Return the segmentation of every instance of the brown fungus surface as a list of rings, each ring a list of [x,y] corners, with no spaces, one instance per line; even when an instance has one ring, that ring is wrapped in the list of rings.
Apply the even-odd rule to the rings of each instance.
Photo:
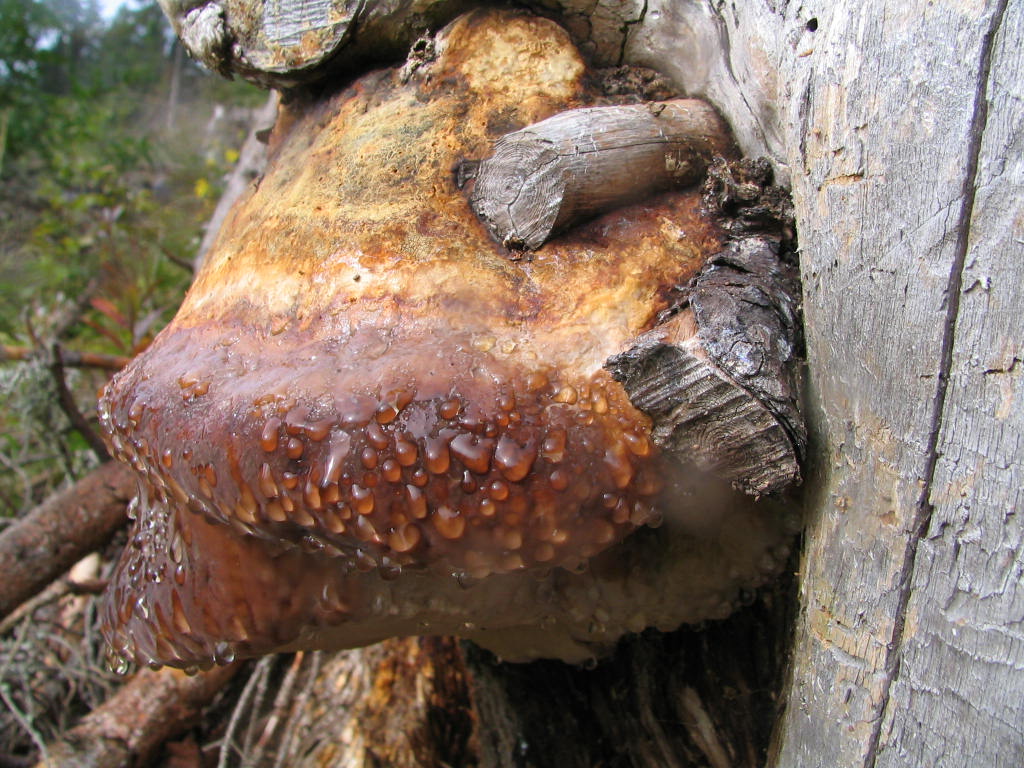
[[[114,453],[137,468],[143,485],[134,535],[116,572],[106,604],[106,630],[119,662],[204,665],[288,646],[359,645],[391,635],[441,630],[476,637],[481,615],[490,629],[560,625],[550,644],[521,645],[519,655],[579,656],[580,625],[605,642],[632,627],[702,618],[720,611],[742,578],[722,573],[723,588],[705,589],[682,614],[599,619],[602,599],[587,576],[568,574],[685,502],[673,469],[650,443],[648,422],[601,365],[654,322],[669,287],[686,282],[719,246],[719,233],[699,216],[697,192],[669,194],[607,214],[518,261],[488,237],[451,178],[461,158],[482,156],[498,135],[591,101],[582,61],[564,32],[550,21],[491,11],[461,18],[441,36],[438,59],[406,80],[396,70],[371,74],[329,99],[293,109],[278,125],[268,173],[234,209],[174,322],[104,391],[99,410]],[[580,591],[571,606],[552,586],[568,579]],[[637,602],[621,584],[622,600]]]

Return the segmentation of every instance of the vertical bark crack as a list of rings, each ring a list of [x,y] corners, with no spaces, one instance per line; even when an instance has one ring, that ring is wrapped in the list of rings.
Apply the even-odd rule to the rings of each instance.
[[[978,80],[975,96],[959,215],[957,221],[957,239],[946,291],[946,311],[939,365],[939,373],[933,405],[926,456],[925,479],[917,503],[913,531],[906,545],[899,580],[899,593],[892,637],[888,646],[878,715],[873,724],[865,764],[866,768],[874,768],[877,759],[881,732],[890,701],[891,687],[898,673],[905,628],[905,615],[910,599],[919,543],[929,528],[934,508],[929,501],[939,457],[939,440],[952,364],[964,269],[970,241],[970,231],[976,195],[977,175],[983,140],[988,118],[987,92],[990,78],[994,43],[1005,14],[1008,0],[998,0],[981,45]]]

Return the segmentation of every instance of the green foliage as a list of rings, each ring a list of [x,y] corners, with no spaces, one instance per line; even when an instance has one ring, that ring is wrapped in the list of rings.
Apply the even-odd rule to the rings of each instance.
[[[208,127],[215,103],[251,105],[264,97],[255,89],[204,74],[181,53],[159,8],[151,1],[123,7],[109,24],[100,19],[95,0],[0,0],[0,344],[47,351],[56,343],[89,351],[132,355],[171,317],[192,276],[189,269],[205,223],[217,199],[220,182],[244,133],[244,126],[211,132]],[[57,405],[49,365],[44,359],[15,374],[5,362],[0,378],[0,516],[34,504],[68,473],[74,474],[88,461],[89,449]],[[103,378],[96,372],[72,372],[67,379],[87,416]]]
[[[212,129],[215,105],[254,105],[264,99],[257,90],[204,74],[183,55],[154,1],[137,0],[108,23],[101,20],[95,0],[0,0],[0,344],[28,359],[0,362],[0,519],[21,514],[98,462],[74,409],[61,404],[61,394],[69,393],[86,419],[95,427],[94,402],[111,371],[94,368],[68,368],[58,375],[53,348],[129,356],[144,346],[172,315],[190,281],[195,249],[218,196],[220,182],[248,126]],[[69,626],[62,604],[55,603],[22,624],[16,637],[0,638],[0,694],[0,761],[34,764],[38,742],[55,739],[72,721],[106,697],[112,681],[99,670],[101,650],[91,614]]]

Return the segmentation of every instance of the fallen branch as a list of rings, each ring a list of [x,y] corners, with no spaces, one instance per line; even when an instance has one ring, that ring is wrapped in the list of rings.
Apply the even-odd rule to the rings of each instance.
[[[119,462],[107,462],[69,488],[52,496],[0,534],[0,617],[5,616],[26,600],[38,593],[83,556],[103,545],[126,518],[126,504],[135,493],[135,478],[129,467]]]
[[[157,672],[144,668],[112,698],[88,715],[67,734],[63,742],[49,745],[46,751],[48,759],[37,764],[37,768],[55,768],[59,766],[86,765],[96,768],[114,768],[126,765],[148,765],[152,756],[165,741],[181,732],[197,719],[202,709],[237,671],[238,664],[223,666],[190,677],[178,670],[166,669]]]
[[[124,367],[131,359],[131,357],[99,353],[84,352],[62,349],[61,354],[62,363],[66,367],[90,367],[116,371]],[[22,347],[6,345],[0,345],[0,362],[11,361],[26,361],[38,355],[38,351],[31,347]]]
[[[34,613],[38,609],[57,601],[67,595],[98,595],[105,589],[107,584],[106,580],[92,580],[85,582],[78,582],[67,579],[62,579],[52,583],[41,592],[21,604],[13,611],[0,621],[0,637],[4,636],[11,631],[24,619]]]

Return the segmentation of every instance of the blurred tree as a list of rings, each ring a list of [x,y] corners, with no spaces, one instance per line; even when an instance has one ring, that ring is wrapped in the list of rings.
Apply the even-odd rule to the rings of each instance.
[[[246,126],[211,129],[219,105],[254,105],[264,98],[254,87],[213,78],[183,56],[156,2],[140,0],[122,7],[109,23],[101,17],[96,0],[0,0],[0,346],[34,350],[34,362],[0,368],[0,515],[25,509],[94,459],[79,429],[90,419],[95,393],[107,373],[92,371],[69,371],[66,382],[54,381],[52,346],[130,356],[170,318],[191,278],[190,265],[225,170],[233,162]],[[88,416],[75,420],[60,403],[59,390],[66,383]]]

